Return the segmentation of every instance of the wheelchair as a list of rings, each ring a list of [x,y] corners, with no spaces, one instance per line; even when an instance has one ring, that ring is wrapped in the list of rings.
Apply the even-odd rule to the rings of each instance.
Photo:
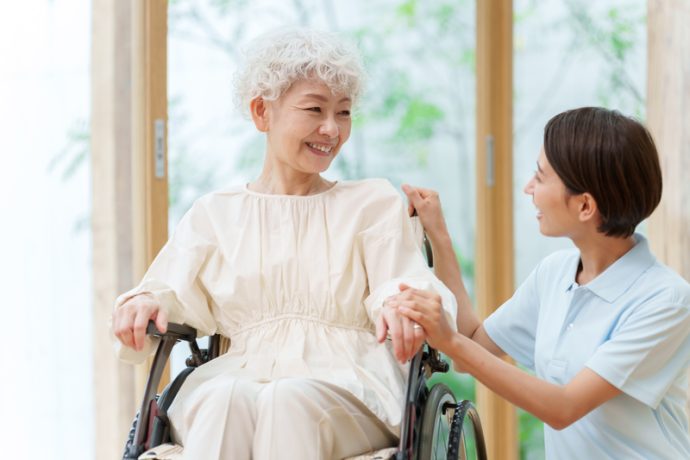
[[[360,455],[347,460],[487,460],[487,454],[479,415],[474,405],[468,400],[457,401],[450,388],[440,382],[429,386],[428,382],[432,374],[449,372],[449,364],[442,359],[438,351],[425,344],[411,361],[407,384],[399,443],[397,447]],[[199,366],[219,356],[228,350],[230,343],[229,339],[218,334],[210,337],[207,349],[200,349],[196,341],[197,331],[189,326],[169,323],[166,334],[159,333],[153,322],[149,321],[146,334],[160,339],[148,378],[142,403],[129,432],[122,460],[136,460],[145,452],[155,447],[171,442],[170,427],[167,411],[186,378]],[[191,354],[185,362],[186,366],[159,395],[157,391],[163,371],[175,344],[181,341],[187,341]],[[433,251],[425,233],[421,228],[420,242],[429,267],[433,267]]]
[[[468,400],[456,401],[452,392],[445,384],[437,383],[428,388],[427,382],[432,373],[449,371],[449,364],[441,358],[437,351],[425,344],[412,360],[407,385],[399,444],[397,448],[358,456],[357,459],[408,460],[464,459],[486,460],[487,456],[480,420],[474,405]],[[200,349],[196,341],[197,331],[189,326],[170,323],[165,334],[160,333],[151,320],[147,328],[147,334],[160,339],[145,389],[143,401],[129,432],[122,460],[135,460],[146,451],[171,441],[167,411],[185,379],[199,366],[219,356],[226,351],[230,340],[219,335],[210,336],[207,349]],[[161,393],[156,393],[165,366],[174,345],[181,340],[188,343],[191,354],[186,361],[186,366]]]

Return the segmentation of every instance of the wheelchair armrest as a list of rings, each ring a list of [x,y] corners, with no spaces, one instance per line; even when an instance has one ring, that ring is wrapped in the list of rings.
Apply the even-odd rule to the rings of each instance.
[[[188,342],[192,354],[185,363],[189,366],[197,367],[208,360],[209,352],[200,350],[196,342],[197,335],[197,331],[193,328],[189,326],[175,323],[168,323],[166,333],[161,333],[157,328],[154,321],[150,320],[147,326],[147,335],[163,339],[159,345],[160,354],[162,355],[160,359],[165,362],[168,358],[172,347],[175,343],[182,340]],[[158,352],[155,359],[158,360]],[[167,344],[166,342],[172,343],[172,345]],[[154,371],[154,367],[152,367],[152,372]]]
[[[197,331],[193,328],[189,326],[175,323],[168,323],[166,333],[161,333],[157,328],[154,321],[150,320],[147,326],[147,334],[156,337],[170,337],[176,340],[183,340],[189,342],[195,341],[197,337]]]

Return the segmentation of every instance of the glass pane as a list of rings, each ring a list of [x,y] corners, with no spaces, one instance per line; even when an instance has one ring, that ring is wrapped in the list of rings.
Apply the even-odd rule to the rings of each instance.
[[[6,420],[0,433],[3,458],[42,459],[94,459],[93,428],[91,326],[90,173],[88,163],[88,121],[90,102],[90,2],[86,0],[34,0],[5,3],[0,12],[0,55],[4,56],[0,76],[0,124],[3,134],[0,138],[0,211],[2,218],[0,229],[0,284],[2,288],[3,347],[1,352],[4,375],[0,381],[0,406]]]
[[[539,2],[528,0],[516,0],[515,4],[514,55],[515,82],[514,151],[516,278],[518,283],[525,279],[533,267],[546,255],[557,249],[570,246],[569,240],[548,238],[540,236],[531,199],[522,193],[522,189],[533,173],[543,138],[543,128],[551,117],[565,110],[585,106],[603,106],[643,118],[645,106],[646,48],[645,1],[639,0],[589,2],[578,0],[562,2]]]

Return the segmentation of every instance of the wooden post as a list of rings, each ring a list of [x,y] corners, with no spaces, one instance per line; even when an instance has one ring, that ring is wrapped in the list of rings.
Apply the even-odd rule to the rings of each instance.
[[[132,30],[134,46],[132,50],[132,172],[134,192],[132,219],[133,251],[132,267],[136,283],[140,280],[148,267],[167,240],[168,214],[167,147],[167,0],[135,1],[132,5]],[[152,360],[148,360],[145,364],[137,367],[136,378],[136,399],[143,397],[143,391]],[[170,378],[167,367],[160,386],[165,385]]]
[[[92,71],[91,148],[92,185],[93,284],[94,288],[93,323],[95,423],[95,441],[98,451],[97,458],[114,459],[122,452],[128,428],[134,416],[135,398],[133,383],[134,368],[117,361],[108,324],[116,296],[130,288],[133,281],[131,224],[132,202],[131,173],[131,115],[130,88],[131,56],[130,2],[115,0],[94,0],[92,4]]]
[[[128,430],[138,407],[148,366],[133,367],[117,361],[108,324],[116,296],[129,289],[140,280],[143,273],[167,238],[167,184],[166,157],[167,91],[166,82],[167,0],[93,0],[92,21],[92,103],[91,142],[93,189],[93,209],[92,213],[94,306],[93,312],[94,380],[97,458],[114,459],[121,455]]]
[[[690,103],[690,4],[688,0],[648,0],[648,61],[647,114],[648,126],[655,140],[660,156],[664,186],[661,203],[649,220],[649,235],[651,247],[656,256],[686,279],[690,281],[690,183],[687,179],[690,174],[690,118],[687,111]]]
[[[513,95],[512,68],[512,36],[513,24],[511,0],[483,0],[477,3],[477,218],[476,269],[476,289],[477,303],[480,317],[485,318],[513,294],[514,288],[513,210],[512,193],[513,184],[512,169],[512,99]],[[518,458],[517,421],[515,407],[478,383],[477,388],[477,403],[485,433],[489,458],[512,460]]]

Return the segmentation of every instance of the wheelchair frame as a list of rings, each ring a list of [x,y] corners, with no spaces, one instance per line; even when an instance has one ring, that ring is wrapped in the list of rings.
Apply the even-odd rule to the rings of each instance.
[[[135,460],[145,451],[170,440],[169,421],[167,415],[167,410],[187,376],[197,367],[219,356],[221,335],[210,336],[208,349],[200,349],[196,342],[197,334],[195,329],[185,325],[170,323],[165,334],[159,332],[152,321],[147,326],[147,334],[160,339],[148,378],[142,403],[130,430],[122,460]],[[476,450],[474,459],[486,460],[486,450],[479,415],[470,401],[447,402],[436,408],[429,418],[424,416],[426,404],[435,387],[442,387],[447,394],[453,394],[442,384],[435,384],[431,390],[427,387],[427,380],[434,372],[447,372],[449,367],[436,350],[426,345],[415,356],[411,362],[407,385],[398,451],[390,460],[432,460],[431,452],[420,452],[423,436],[435,438],[436,430],[435,424],[439,416],[452,411],[446,419],[451,419],[445,458],[466,459],[464,428],[467,419],[472,425]],[[187,341],[192,354],[186,360],[187,367],[158,395],[157,390],[164,369],[174,345],[180,341]],[[427,445],[433,445],[437,440],[433,439]]]
[[[449,364],[442,360],[438,351],[425,344],[411,361],[407,385],[398,451],[390,460],[435,460],[431,450],[435,448],[437,431],[436,421],[450,411],[446,418],[449,422],[449,434],[445,451],[447,459],[466,459],[466,437],[464,428],[468,419],[472,426],[475,460],[487,460],[487,454],[479,416],[473,404],[468,400],[457,401],[450,390],[443,384],[437,384],[428,389],[427,381],[434,372],[448,372]],[[146,334],[160,338],[145,389],[144,398],[129,433],[122,460],[136,460],[144,452],[169,440],[170,434],[167,410],[187,376],[197,367],[221,355],[221,344],[222,336],[217,334],[209,338],[208,349],[200,349],[196,342],[197,332],[194,328],[184,325],[169,323],[165,334],[157,330],[153,321],[149,321]],[[174,345],[180,341],[188,342],[191,354],[186,361],[187,367],[157,396],[157,390],[165,367]],[[424,233],[423,238],[424,250],[429,267],[433,267],[433,255],[430,243]],[[440,396],[437,407],[427,415],[425,408],[426,402]],[[443,396],[452,396],[452,401],[443,402]]]

